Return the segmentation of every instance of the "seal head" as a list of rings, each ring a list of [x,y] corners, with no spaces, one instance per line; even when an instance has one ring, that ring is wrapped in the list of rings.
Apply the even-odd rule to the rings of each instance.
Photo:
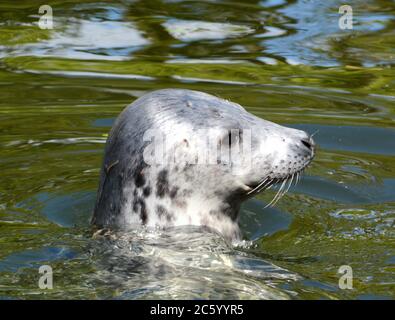
[[[178,89],[166,89],[152,92],[141,97],[126,108],[116,120],[107,140],[96,203],[92,223],[100,227],[110,227],[133,228],[143,225],[150,227],[166,227],[182,225],[206,226],[219,232],[228,239],[239,239],[241,235],[238,225],[238,214],[241,202],[276,183],[281,186],[274,200],[276,202],[314,157],[314,141],[306,132],[282,126],[259,118],[249,113],[239,105],[202,92]]]

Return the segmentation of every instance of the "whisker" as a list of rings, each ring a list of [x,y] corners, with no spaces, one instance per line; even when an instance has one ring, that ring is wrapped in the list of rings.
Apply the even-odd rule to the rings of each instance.
[[[277,191],[275,195],[271,201],[263,208],[265,208],[269,207],[277,196],[280,191],[280,189],[278,190]]]
[[[302,179],[302,177],[303,171],[299,171],[298,174],[298,179],[297,183],[300,183]]]
[[[266,178],[255,187],[247,193],[249,195],[253,193],[257,193],[263,190],[269,190],[273,186],[280,182],[282,182],[280,186],[272,200],[263,208],[272,207],[276,205],[278,201],[286,195],[292,186],[296,187],[296,186],[301,180],[302,175],[304,171],[304,167],[303,169],[285,177],[283,180],[276,178]]]
[[[319,130],[318,128],[314,133],[310,135],[310,139],[311,138],[320,131]]]
[[[281,193],[286,181],[288,180],[284,180],[280,187],[275,196],[269,204],[264,207],[266,208],[270,206],[274,203]]]
[[[291,175],[290,182],[285,192],[284,191],[284,195],[287,193],[292,185],[293,180],[295,175],[295,173]]]
[[[285,189],[286,185],[287,185],[288,179],[286,179],[281,188],[281,192],[278,196],[277,198],[272,205],[273,206],[275,206],[280,199],[285,195],[285,191],[284,193]]]
[[[281,187],[281,189],[282,191],[274,202],[273,204],[272,202],[272,206],[275,206],[278,201],[286,194],[286,189],[284,188],[283,190],[283,186],[287,186],[286,185],[288,181],[289,177],[287,177],[284,181]]]
[[[274,179],[267,178],[265,179],[255,187],[246,194],[249,195],[253,193],[257,193],[261,191],[266,188],[268,188],[267,189],[271,187],[273,182],[276,180]]]
[[[266,183],[259,188],[258,192],[259,192],[265,188],[270,188],[272,185],[272,181],[273,183],[274,179],[270,179],[266,182],[268,183]]]
[[[267,182],[268,178],[265,179],[254,188],[247,193],[247,195],[248,195],[255,192],[256,191],[264,184]]]
[[[299,183],[300,179],[300,173],[299,170],[296,174],[296,177],[295,186]]]

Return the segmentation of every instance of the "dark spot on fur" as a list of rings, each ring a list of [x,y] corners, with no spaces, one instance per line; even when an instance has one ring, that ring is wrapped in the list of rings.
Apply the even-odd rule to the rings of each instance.
[[[140,217],[142,221],[143,224],[146,224],[147,222],[147,217],[148,217],[146,209],[145,203],[146,202],[142,201],[140,203]]]
[[[170,198],[173,199],[175,198],[179,189],[178,187],[173,187],[170,192]]]
[[[165,219],[169,222],[174,219],[173,215],[172,215],[168,212],[166,208],[160,205],[159,205],[156,207],[156,211],[158,215],[160,218],[165,217]]]
[[[136,196],[133,200],[132,207],[133,212],[136,212],[137,214],[138,210],[138,199]]]
[[[175,205],[179,208],[186,209],[187,205],[187,203],[185,201],[181,200],[175,200],[174,202],[174,206]]]
[[[161,205],[157,205],[156,208],[156,212],[160,218],[161,217],[164,216],[167,212],[167,210]]]
[[[135,197],[133,201],[132,208],[135,213],[137,213],[139,212],[142,223],[145,224],[147,223],[147,216],[148,218],[145,202],[142,198],[136,197]]]
[[[152,187],[148,186],[143,189],[143,193],[144,197],[148,197],[151,193],[151,188]]]
[[[193,191],[190,189],[186,189],[182,190],[182,196],[185,197],[190,197],[192,195]]]
[[[146,164],[140,164],[136,169],[134,172],[134,176],[133,176],[136,187],[139,188],[145,185],[146,181],[143,170],[146,166]]]
[[[158,175],[157,181],[156,184],[156,195],[161,198],[162,198],[167,194],[169,193],[168,172],[167,170],[161,170]]]
[[[216,117],[220,117],[221,114],[220,113],[217,109],[213,109],[212,111],[211,109],[212,114]]]
[[[139,187],[137,188],[144,186],[145,182],[145,178],[143,173],[141,172],[139,172],[139,173],[135,175],[135,183],[136,187]]]
[[[221,215],[218,211],[214,210],[210,210],[208,213],[212,216],[217,217],[221,217]]]
[[[184,166],[183,170],[184,172],[189,170],[193,165],[194,164],[188,163]]]

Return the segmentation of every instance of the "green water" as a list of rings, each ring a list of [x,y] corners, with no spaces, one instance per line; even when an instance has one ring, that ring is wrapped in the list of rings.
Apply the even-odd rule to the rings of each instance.
[[[0,5],[0,298],[10,299],[85,298],[150,298],[163,291],[171,298],[193,297],[214,298],[231,298],[229,287],[269,286],[276,289],[278,298],[284,294],[297,299],[391,299],[395,298],[395,27],[395,3],[389,0],[349,1],[354,11],[354,29],[341,31],[338,26],[338,9],[343,1],[289,1],[283,0],[249,1],[47,1],[54,13],[54,30],[38,29],[38,9],[42,1],[1,1]],[[113,256],[115,268],[99,263],[102,258],[116,249],[109,244],[106,253],[97,250],[99,244],[91,239],[89,220],[94,202],[105,139],[114,119],[125,106],[148,91],[168,87],[201,90],[239,103],[260,117],[316,134],[317,156],[299,185],[292,189],[273,209],[263,209],[273,196],[273,192],[264,193],[244,204],[241,214],[241,226],[247,238],[255,242],[245,248],[224,249],[225,255],[242,257],[245,269],[268,262],[299,276],[273,279],[236,271],[209,269],[199,279],[201,286],[207,289],[210,283],[223,283],[205,295],[187,280],[174,286],[175,280],[195,273],[183,265],[166,262],[160,276],[151,278],[143,269],[147,259],[129,259],[127,254]],[[54,269],[54,290],[38,289],[38,266],[48,264]],[[338,271],[343,264],[353,268],[353,290],[340,290]],[[261,298],[262,289],[253,289],[239,297]],[[103,277],[105,269],[115,278]]]

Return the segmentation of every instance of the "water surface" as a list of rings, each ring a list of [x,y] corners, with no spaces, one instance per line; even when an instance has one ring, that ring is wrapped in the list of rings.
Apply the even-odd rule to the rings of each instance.
[[[395,124],[395,3],[389,0],[349,1],[354,10],[354,30],[340,30],[338,24],[340,1],[296,1],[274,0],[250,1],[50,1],[54,14],[54,30],[40,30],[37,25],[40,1],[4,1],[0,5],[0,299],[95,298],[139,299],[146,298],[353,299],[395,299]],[[274,208],[264,208],[274,195],[269,190],[244,204],[240,215],[246,242],[233,247],[216,235],[194,228],[177,228],[168,232],[140,232],[92,237],[89,220],[92,211],[106,136],[115,118],[125,106],[148,91],[168,87],[201,90],[240,103],[257,116],[316,134],[317,156],[299,185],[291,190]],[[48,264],[54,269],[54,290],[38,289],[39,265]],[[353,267],[353,290],[339,290],[337,271],[342,264]]]

